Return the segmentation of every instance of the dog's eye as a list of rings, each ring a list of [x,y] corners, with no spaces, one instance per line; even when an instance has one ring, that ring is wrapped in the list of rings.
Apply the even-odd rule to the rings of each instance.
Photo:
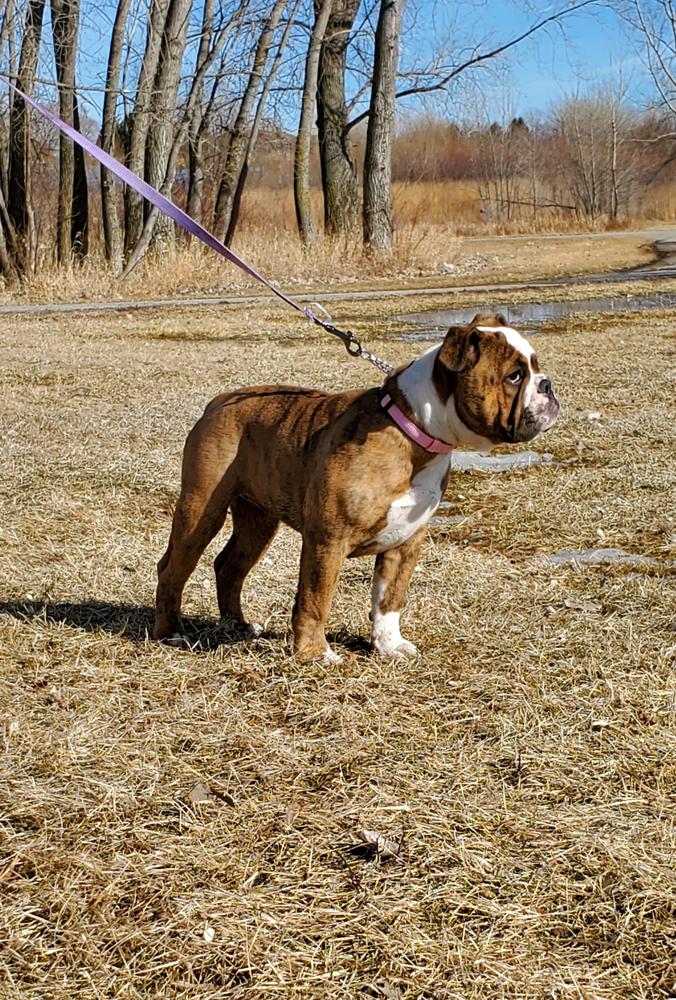
[[[515,370],[506,377],[506,381],[513,385],[518,385],[521,381],[523,377],[521,370]]]

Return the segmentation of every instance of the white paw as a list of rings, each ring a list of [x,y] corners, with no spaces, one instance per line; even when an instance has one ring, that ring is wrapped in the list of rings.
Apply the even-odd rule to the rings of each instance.
[[[339,664],[343,661],[343,657],[336,653],[327,645],[326,649],[322,656],[322,662],[327,665]]]
[[[379,656],[387,658],[415,658],[418,654],[418,649],[414,644],[404,639],[400,639],[395,643],[388,639],[390,638],[372,637],[372,649]]]
[[[248,640],[258,638],[263,634],[264,630],[263,626],[258,623],[248,623],[244,626],[243,633],[244,638]]]

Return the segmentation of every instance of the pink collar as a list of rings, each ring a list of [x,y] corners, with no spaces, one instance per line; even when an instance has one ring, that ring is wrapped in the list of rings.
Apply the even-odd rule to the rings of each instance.
[[[453,446],[429,435],[404,414],[398,406],[394,404],[390,395],[386,393],[380,397],[380,404],[405,435],[429,453],[436,454],[447,454],[455,450]]]

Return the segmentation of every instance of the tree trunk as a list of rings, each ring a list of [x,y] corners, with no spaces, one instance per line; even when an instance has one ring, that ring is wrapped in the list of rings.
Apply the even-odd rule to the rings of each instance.
[[[0,25],[0,61],[5,61],[5,47],[7,51],[7,60],[5,64],[6,73],[15,80],[17,72],[14,38],[14,0],[6,0],[5,8]],[[0,192],[2,196],[3,204],[5,204],[8,196],[9,145],[9,124],[4,115],[0,119]],[[4,254],[8,253],[6,241],[1,231],[0,236],[3,240]],[[5,272],[4,266],[0,262],[0,275]],[[11,105],[12,95],[10,91],[8,104]],[[0,230],[2,226],[0,221]]]
[[[0,273],[8,282],[12,283],[17,280],[19,274],[9,243],[9,237],[13,232],[13,228],[9,220],[4,194],[0,186]]]
[[[618,107],[614,102],[610,108],[611,120],[611,135],[610,139],[611,145],[610,168],[610,217],[613,221],[617,220],[619,213],[619,193],[618,170]]]
[[[296,0],[288,17],[281,40],[259,97],[243,163],[237,181],[229,222],[224,241],[227,246],[231,246],[235,233],[239,217],[241,202],[249,170],[249,165],[254,153],[270,89],[280,65],[283,54],[292,28],[298,13],[302,0]]]
[[[194,218],[201,220],[204,181],[203,146],[203,122],[204,118],[203,99],[203,87],[200,83],[198,96],[188,129],[188,161],[189,173],[187,201],[187,212]],[[213,34],[215,0],[204,0],[204,4],[200,42],[196,62],[196,75],[204,64],[208,56]]]
[[[73,251],[81,260],[87,255],[89,248],[89,231],[88,186],[84,151],[79,145],[74,144],[74,178],[71,229],[71,240]],[[81,132],[81,126],[77,94],[74,90],[73,99],[73,109],[74,127]]]
[[[237,183],[246,155],[250,132],[250,120],[254,104],[265,69],[269,50],[272,44],[274,34],[287,0],[276,0],[272,10],[262,29],[255,51],[250,74],[234,125],[215,205],[213,227],[214,233],[219,239],[223,239],[228,228],[233,206]]]
[[[294,198],[299,234],[304,245],[310,245],[315,242],[316,235],[311,209],[310,170],[311,135],[316,103],[317,81],[320,51],[331,11],[332,0],[321,0],[316,6],[316,17],[307,53],[300,119],[295,149],[294,166]]]
[[[144,173],[146,144],[150,124],[151,104],[154,83],[160,58],[162,39],[169,8],[170,0],[152,0],[146,45],[139,78],[129,138],[127,166],[141,177]],[[141,195],[127,187],[125,191],[125,255],[129,256],[139,240],[144,225],[144,201]]]
[[[390,251],[392,243],[391,186],[391,149],[394,130],[394,117],[401,8],[403,0],[382,0],[375,38],[374,66],[364,166],[363,232],[365,245],[373,250]]]
[[[163,36],[160,59],[154,84],[151,102],[151,120],[147,138],[145,179],[154,187],[159,187],[167,181],[170,192],[174,177],[174,172],[169,177],[167,169],[176,125],[176,101],[191,4],[191,0],[171,0]],[[155,227],[154,242],[173,243],[175,235],[173,222],[166,215],[161,215]],[[146,202],[145,217],[149,214],[149,207]]]
[[[115,141],[117,105],[119,90],[119,80],[125,33],[131,0],[119,0],[112,31],[108,59],[102,117],[101,144],[104,150],[113,154]],[[105,252],[106,259],[111,262],[116,272],[119,271],[122,261],[122,244],[120,222],[117,208],[118,190],[115,180],[109,171],[101,166],[101,191]]]
[[[14,0],[6,0],[5,9],[0,25],[0,59],[3,55],[3,51],[6,43],[8,46],[10,59],[7,70],[12,77],[14,76],[16,69],[14,57],[13,36],[14,4]]]
[[[317,98],[317,119],[324,205],[324,223],[326,232],[330,234],[352,233],[357,227],[359,195],[357,172],[351,152],[351,145],[347,131],[348,117],[345,89],[346,56],[352,27],[360,5],[360,0],[334,0],[320,55]]]
[[[173,135],[173,140],[169,149],[164,178],[157,186],[162,194],[166,197],[170,195],[179,155],[185,142],[195,106],[201,95],[204,77],[221,51],[231,24],[230,22],[220,29],[208,56],[193,79],[185,106],[183,119]],[[140,235],[126,262],[121,278],[126,278],[141,259],[151,244],[157,223],[162,213],[153,205],[148,212]]]
[[[9,156],[7,212],[9,227],[7,243],[17,271],[21,276],[29,270],[34,248],[30,244],[30,238],[32,214],[30,202],[30,121],[26,103],[20,95],[14,94],[10,114],[10,152]],[[45,4],[45,0],[28,0],[17,78],[17,86],[29,95],[34,85]]]
[[[57,260],[62,264],[70,262],[73,249],[80,258],[86,251],[87,210],[86,201],[86,181],[83,156],[76,157],[75,143],[61,133],[59,139],[59,184],[57,218]],[[71,126],[75,126],[76,108],[75,81],[76,55],[79,15],[79,0],[51,0],[53,43],[59,93],[59,112],[62,119]],[[76,186],[76,161],[79,166],[79,178]],[[76,204],[76,190],[78,199]]]

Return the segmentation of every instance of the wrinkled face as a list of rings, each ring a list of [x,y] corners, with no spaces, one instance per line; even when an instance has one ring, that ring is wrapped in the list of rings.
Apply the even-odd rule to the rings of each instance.
[[[560,407],[550,382],[541,371],[531,345],[517,331],[506,325],[502,316],[479,314],[468,326],[451,328],[439,352],[434,371],[434,380],[440,395],[453,393],[458,416],[470,430],[494,443],[527,441],[552,427],[558,416]]]

